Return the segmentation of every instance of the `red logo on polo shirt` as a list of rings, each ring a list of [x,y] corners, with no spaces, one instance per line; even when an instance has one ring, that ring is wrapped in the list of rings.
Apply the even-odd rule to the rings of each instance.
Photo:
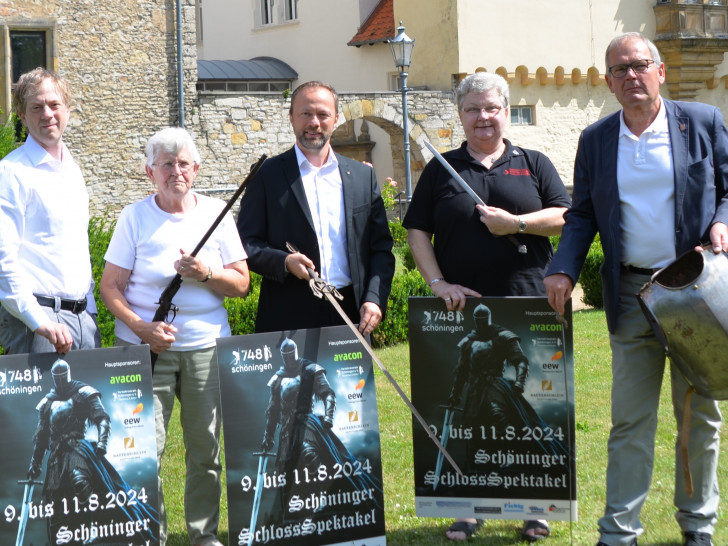
[[[529,170],[527,169],[516,169],[510,168],[512,169],[506,169],[505,172],[506,175],[523,176],[529,176],[530,174]]]

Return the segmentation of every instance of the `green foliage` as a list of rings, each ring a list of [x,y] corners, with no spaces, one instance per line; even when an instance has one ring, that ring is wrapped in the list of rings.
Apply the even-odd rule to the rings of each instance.
[[[398,260],[398,264],[405,270],[414,270],[416,267],[412,253],[407,241],[407,230],[403,227],[400,219],[398,218],[389,221],[389,227],[394,241],[393,252]]]
[[[406,270],[394,276],[392,290],[388,302],[387,314],[385,318],[373,334],[373,346],[378,347],[393,345],[408,339],[408,297],[428,295],[429,291],[425,281],[417,270]]]
[[[227,311],[232,335],[244,335],[254,333],[261,280],[261,276],[251,271],[250,276],[250,286],[248,295],[244,298],[226,298],[224,304]]]
[[[591,245],[580,274],[578,281],[582,288],[583,292],[582,302],[586,304],[601,309],[603,308],[602,288],[600,270],[604,260],[599,234],[598,233]],[[560,236],[553,236],[549,238],[555,250],[557,249],[560,241]]]
[[[20,143],[17,139],[15,129],[18,122],[18,117],[14,114],[10,114],[6,122],[0,125],[0,159],[15,149]],[[0,115],[2,115],[2,111],[0,109]]]
[[[396,204],[398,204],[398,196],[400,192],[397,182],[390,177],[387,177],[385,182],[382,186],[381,194],[384,205],[386,210],[393,209]]]
[[[97,216],[90,218],[88,230],[89,238],[89,246],[93,277],[95,282],[94,293],[98,311],[97,320],[102,340],[102,347],[110,347],[114,345],[115,338],[114,327],[114,317],[108,310],[101,299],[99,291],[100,281],[105,265],[104,256],[108,247],[116,222],[115,220],[109,220],[109,214],[102,216]]]
[[[579,281],[583,290],[583,302],[597,308],[603,308],[602,286],[601,281],[600,269],[604,261],[604,257],[599,235],[598,233],[589,250],[580,274]]]

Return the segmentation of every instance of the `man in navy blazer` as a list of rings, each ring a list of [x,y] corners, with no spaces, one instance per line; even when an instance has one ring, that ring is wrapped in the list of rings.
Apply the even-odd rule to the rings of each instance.
[[[639,33],[628,33],[613,39],[606,51],[607,83],[623,109],[587,127],[580,137],[574,172],[573,204],[567,213],[560,244],[544,279],[550,304],[562,314],[596,232],[600,234],[605,260],[602,271],[603,294],[612,352],[612,424],[608,444],[606,507],[604,516],[599,521],[600,545],[635,544],[643,529],[638,517],[651,481],[659,396],[665,364],[664,349],[655,338],[635,296],[653,272],[704,242],[711,242],[714,252],[728,250],[728,135],[719,109],[704,104],[669,101],[661,98],[658,91],[666,76],[656,46]],[[695,485],[692,497],[681,478],[675,484],[676,515],[686,546],[710,545],[718,506],[716,471],[721,418],[716,402],[694,395],[691,402],[690,465]],[[677,424],[682,422],[687,382],[671,365],[672,398]],[[682,465],[680,450],[676,449],[678,476]],[[682,435],[678,425],[678,446]]]
[[[391,250],[393,243],[374,170],[369,166],[334,153],[329,142],[338,116],[338,96],[332,86],[315,81],[302,84],[292,93],[289,117],[296,139],[294,147],[264,163],[256,177],[251,182],[243,197],[237,224],[248,258],[249,268],[263,276],[260,293],[256,326],[256,332],[279,331],[345,324],[329,302],[315,297],[308,284],[308,268],[312,269],[338,289],[344,297],[342,307],[364,335],[370,334],[380,322],[385,311],[394,271],[395,260]],[[299,252],[288,252],[286,243],[291,243]]]

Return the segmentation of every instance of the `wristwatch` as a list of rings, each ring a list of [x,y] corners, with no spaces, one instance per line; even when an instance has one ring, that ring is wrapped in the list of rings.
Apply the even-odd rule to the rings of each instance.
[[[527,222],[521,219],[520,215],[518,218],[518,233],[523,233],[526,231],[527,227]]]

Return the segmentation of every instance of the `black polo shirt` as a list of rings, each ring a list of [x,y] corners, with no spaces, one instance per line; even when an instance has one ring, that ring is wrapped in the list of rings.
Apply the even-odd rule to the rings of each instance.
[[[514,235],[529,251],[522,255],[509,237],[494,237],[480,220],[473,201],[435,157],[426,166],[417,184],[403,224],[407,229],[414,228],[434,235],[435,256],[447,282],[463,285],[479,292],[485,296],[544,296],[543,276],[554,252],[547,237],[527,234]],[[550,207],[570,207],[570,198],[562,181],[551,161],[542,153],[514,146],[505,138],[505,153],[488,169],[469,155],[465,141],[460,148],[442,154],[484,202],[517,215],[521,215]]]

